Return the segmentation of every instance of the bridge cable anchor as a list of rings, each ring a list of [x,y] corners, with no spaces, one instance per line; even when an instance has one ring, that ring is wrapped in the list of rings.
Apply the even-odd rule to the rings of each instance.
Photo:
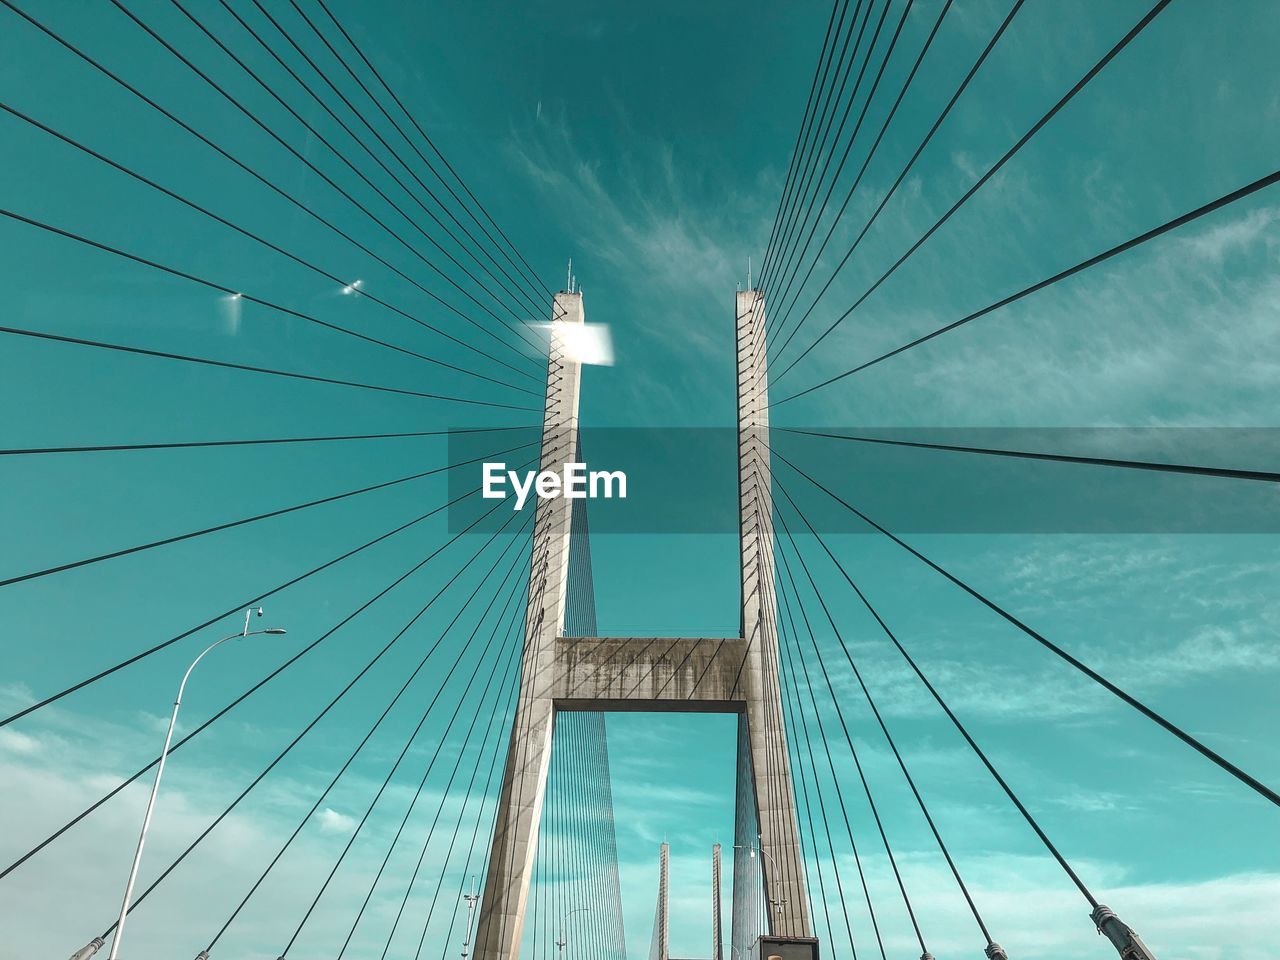
[[[1100,904],[1091,912],[1091,917],[1100,935],[1105,936],[1117,949],[1121,960],[1156,960],[1154,953],[1148,948],[1135,931],[1122,921],[1109,907]]]
[[[102,937],[95,937],[87,944],[71,955],[70,960],[88,960],[102,948],[105,942]]]

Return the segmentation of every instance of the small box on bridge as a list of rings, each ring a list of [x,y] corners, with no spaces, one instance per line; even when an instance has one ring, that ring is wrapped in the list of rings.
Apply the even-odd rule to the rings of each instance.
[[[765,935],[758,940],[751,956],[751,960],[819,960],[819,947],[817,938],[778,937]]]

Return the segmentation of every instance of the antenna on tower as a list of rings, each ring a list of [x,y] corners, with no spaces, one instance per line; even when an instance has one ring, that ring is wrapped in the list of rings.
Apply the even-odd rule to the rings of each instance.
[[[750,290],[752,289],[751,280],[751,258],[749,255],[748,259],[747,282],[747,289]]]
[[[566,278],[566,292],[572,292],[573,281],[572,266],[572,258],[569,258],[568,262]]]

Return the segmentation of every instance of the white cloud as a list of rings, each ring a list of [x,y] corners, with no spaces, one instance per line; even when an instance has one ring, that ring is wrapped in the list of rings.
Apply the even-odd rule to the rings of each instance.
[[[708,204],[705,193],[725,190],[720,181],[670,144],[631,134],[629,153],[608,163],[585,154],[575,140],[565,111],[546,108],[536,126],[512,132],[510,149],[517,166],[559,212],[580,230],[581,246],[574,254],[575,270],[591,307],[587,318],[610,323],[610,304],[590,298],[594,279],[607,271],[622,290],[649,303],[640,323],[618,329],[618,364],[627,366],[626,337],[660,340],[660,350],[686,349],[722,362],[731,346],[731,291],[745,276],[755,237],[767,235],[777,188],[772,182],[748,195],[719,195]],[[682,422],[706,405],[695,398],[724,396],[693,364],[679,364],[685,379],[672,383],[670,370],[649,373],[637,368],[616,383],[633,394],[632,409],[648,414],[652,422]],[[744,237],[738,244],[725,243],[726,237]]]
[[[293,771],[222,825],[192,862],[183,866],[134,917],[130,952],[141,959],[171,955],[174,948],[196,950],[237,903],[324,783],[322,772]],[[7,934],[17,957],[70,951],[105,926],[113,914],[148,786],[138,783],[16,874],[6,891]],[[1244,873],[1167,883],[1137,882],[1124,862],[1075,863],[1163,957],[1211,960],[1270,958],[1271,906],[1280,890],[1280,875]],[[1032,960],[1074,960],[1094,941],[1085,909],[1046,858],[1001,852],[1001,833],[987,831],[993,812],[947,802],[934,810],[949,823],[964,822],[993,842],[988,856],[965,852],[962,869],[996,935],[1014,955]],[[270,960],[306,908],[355,821],[347,810],[363,810],[377,783],[357,776],[342,786],[250,903],[219,951]],[[44,751],[0,754],[0,775],[8,787],[0,797],[2,822],[52,825],[116,778],[91,729],[80,739],[38,731],[21,735]],[[225,792],[244,781],[244,770],[198,769],[184,762],[165,788],[142,873],[144,885],[219,811]],[[975,930],[935,852],[906,843],[900,861],[934,951],[956,956],[974,951]],[[383,816],[357,845],[298,944],[301,951],[342,940],[394,829]],[[706,942],[709,928],[709,846],[701,835],[673,836],[673,943],[692,951]],[[732,801],[707,790],[664,784],[647,768],[634,783],[622,769],[614,780],[620,832],[658,831],[659,817],[645,825],[636,813],[714,808]],[[355,940],[361,952],[379,952],[440,795],[424,794],[409,828],[413,840],[401,844]],[[648,941],[656,870],[656,837],[651,858],[619,864],[626,902],[644,907],[629,917],[631,948],[643,950]],[[864,865],[894,952],[911,948],[886,861],[864,850]],[[442,834],[433,841],[396,943],[413,949],[440,872],[446,844]],[[1062,790],[1061,805],[1085,817],[1132,809],[1118,794]],[[910,753],[916,770],[959,783],[958,752],[924,748]],[[444,883],[445,902],[437,907],[442,937],[464,879],[461,844]],[[853,863],[840,860],[854,927],[869,946],[869,926],[858,917]],[[397,813],[407,807],[411,787],[401,782],[384,800]],[[866,761],[882,780],[881,765],[893,762],[880,750],[866,749]],[[457,802],[444,802],[444,822],[458,814]],[[486,807],[478,845],[482,856],[489,815]],[[3,850],[11,856],[20,841],[10,833]],[[731,889],[731,855],[726,854],[725,890]],[[74,923],[67,923],[65,904],[74,904]]]
[[[1139,933],[1158,956],[1167,960],[1225,960],[1243,957],[1272,960],[1280,955],[1267,930],[1271,899],[1280,893],[1280,873],[1247,873],[1175,883],[1126,883],[1121,869],[1111,864],[1079,864],[1102,899]],[[1033,960],[1072,960],[1087,955],[1106,956],[1089,919],[1089,906],[1049,861],[1003,855],[964,861],[965,878],[994,938],[1013,956]],[[904,877],[932,952],[939,956],[981,955],[982,940],[946,866],[935,857],[912,855],[900,859]],[[864,858],[878,912],[899,922],[887,925],[889,950],[907,953],[913,944],[900,905],[892,900],[893,880],[883,859]],[[843,875],[856,877],[851,860],[840,864]],[[869,922],[863,921],[854,930],[869,931]]]
[[[513,152],[523,171],[565,210],[567,221],[584,224],[591,259],[578,258],[578,264],[588,270],[598,260],[638,278],[659,276],[679,289],[702,288],[707,281],[722,283],[746,269],[745,252],[740,270],[730,262],[718,239],[723,234],[702,218],[685,214],[683,173],[675,164],[673,147],[666,144],[651,144],[651,166],[660,170],[660,176],[640,175],[632,168],[624,168],[606,183],[601,162],[582,157],[571,135],[565,114],[535,130],[533,136],[513,134]],[[579,277],[588,289],[591,281],[589,273]]]
[[[1280,361],[1271,347],[1280,312],[1280,282],[1270,268],[1280,247],[1280,208],[1254,199],[1185,228],[827,388],[779,410],[790,421],[868,424],[1049,425],[1269,425],[1271,388],[1280,374]],[[1009,243],[1009,236],[1034,235],[1065,184],[1047,188],[1016,169],[993,179],[925,248],[903,267],[916,282],[883,287],[778,384],[780,397],[813,384],[936,328],[1074,261],[1030,260],[1028,246]],[[784,367],[881,273],[942,213],[924,200],[887,206],[873,238],[882,249],[863,255],[876,266],[846,268],[786,355]],[[1112,244],[1140,231],[1125,197],[1096,195],[1089,213]],[[948,250],[989,250],[972,275],[955,277],[956,289],[936,289],[942,280],[924,267],[940,242]],[[1237,261],[1258,263],[1260,269],[1223,271]],[[1082,172],[1080,189],[1088,193],[1095,170]],[[852,210],[846,218],[860,227],[868,213]],[[1026,229],[1009,230],[1010,217],[1029,224]],[[952,165],[965,166],[964,156],[956,153]],[[948,196],[945,183],[930,193]]]
[[[241,900],[327,783],[332,771],[295,762],[282,766],[229,815],[131,916],[127,950],[142,960],[199,951]],[[6,946],[15,956],[68,954],[102,931],[115,916],[151,780],[143,777],[1,881]],[[6,730],[2,743],[20,750],[0,748],[0,824],[0,865],[5,865],[119,782],[155,746],[152,731],[106,723],[84,724],[58,706],[46,709],[22,731]],[[357,820],[342,810],[364,810],[379,785],[384,757],[373,756],[370,769],[350,771],[331,793],[332,803],[310,821],[233,924],[217,952],[262,960],[275,958],[314,897]],[[256,756],[240,751],[219,761],[195,745],[167,769],[143,861],[139,890],[145,889],[220,813],[258,770]],[[302,952],[344,940],[416,785],[406,773],[389,788],[297,942]],[[378,954],[437,808],[445,825],[457,821],[461,802],[456,795],[444,800],[430,784],[422,795],[351,946],[356,955]],[[416,945],[448,853],[449,830],[437,826],[395,943]],[[463,884],[469,836],[454,847],[431,925],[432,936],[442,936],[451,919],[460,935],[465,906],[455,909]],[[479,813],[486,829],[492,806],[472,798],[462,822],[469,833]]]
[[[1230,254],[1241,252],[1260,242],[1268,249],[1274,250],[1277,244],[1276,238],[1267,232],[1280,216],[1280,209],[1272,207],[1253,210],[1241,217],[1222,223],[1216,223],[1181,241],[1194,256],[1210,261],[1220,266]]]
[[[326,833],[347,835],[353,831],[357,823],[356,819],[325,806],[319,815],[319,828]]]
[[[0,730],[0,750],[18,754],[33,755],[39,747],[39,740],[15,730]]]
[[[29,706],[35,699],[32,691],[26,684],[13,682],[0,684],[0,710],[6,716],[15,711]]]

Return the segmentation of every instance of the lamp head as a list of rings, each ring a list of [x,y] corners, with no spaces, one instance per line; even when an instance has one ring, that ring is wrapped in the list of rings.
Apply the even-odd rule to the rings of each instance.
[[[284,635],[288,631],[284,628],[275,627],[277,628],[268,628],[262,631],[264,634],[271,635]]]

